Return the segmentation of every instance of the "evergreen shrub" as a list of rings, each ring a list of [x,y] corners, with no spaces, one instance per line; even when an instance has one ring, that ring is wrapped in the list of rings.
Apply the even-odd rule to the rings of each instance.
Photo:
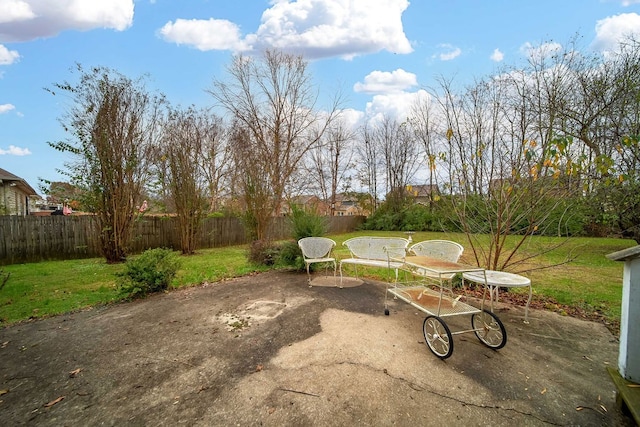
[[[125,264],[125,270],[117,275],[117,281],[118,289],[121,295],[127,298],[136,298],[143,297],[150,293],[165,291],[173,280],[180,266],[180,262],[175,254],[171,249],[161,248],[147,250],[138,256],[127,260]]]

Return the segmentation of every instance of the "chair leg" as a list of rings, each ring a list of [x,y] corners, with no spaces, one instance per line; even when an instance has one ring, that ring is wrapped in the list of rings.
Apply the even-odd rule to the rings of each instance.
[[[308,285],[311,289],[312,286],[311,283],[310,268],[310,264],[308,263],[306,263],[306,268],[308,276]]]

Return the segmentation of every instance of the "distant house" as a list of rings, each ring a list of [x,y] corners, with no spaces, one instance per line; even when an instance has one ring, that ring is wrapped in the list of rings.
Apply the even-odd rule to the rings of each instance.
[[[409,197],[413,198],[414,203],[424,204],[428,204],[432,201],[437,199],[439,195],[439,190],[437,185],[407,185],[406,188]]]
[[[37,195],[36,191],[23,179],[5,170],[0,168],[0,214],[5,215],[15,215],[24,216],[30,214],[30,198]]]
[[[362,215],[367,216],[369,213],[359,202],[357,197],[353,194],[344,193],[336,194],[336,202],[334,208],[334,216],[351,216]]]
[[[283,204],[281,207],[280,216],[287,216],[291,214],[291,206],[289,205],[294,205],[303,210],[307,212],[312,213],[318,215],[327,215],[328,207],[321,199],[316,196],[312,195],[300,195],[293,198],[287,203]]]
[[[290,200],[290,203],[308,212],[323,216],[331,216],[332,212],[334,216],[346,216],[367,215],[369,212],[362,208],[355,196],[351,196],[344,193],[336,194],[336,199],[332,209],[331,204],[314,195],[303,195],[297,196]],[[280,216],[286,216],[292,212],[288,203],[282,206]]]

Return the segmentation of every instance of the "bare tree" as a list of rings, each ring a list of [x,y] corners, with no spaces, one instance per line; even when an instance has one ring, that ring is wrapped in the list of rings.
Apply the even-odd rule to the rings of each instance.
[[[437,142],[437,135],[439,130],[437,126],[439,122],[436,109],[430,95],[419,98],[416,103],[412,106],[408,121],[415,138],[421,144],[424,155],[425,164],[428,170],[428,177],[427,181],[430,189],[429,194],[429,208],[433,211],[435,199],[437,193],[433,190],[437,187],[439,180],[436,175],[437,171],[437,162],[438,158],[442,159],[442,153],[438,151]],[[445,133],[440,131],[443,135]]]
[[[512,269],[526,270],[527,257],[538,255],[550,249],[522,256],[520,251],[534,234],[568,236],[573,218],[581,219],[584,211],[576,207],[592,204],[591,215],[604,217],[603,223],[619,221],[619,229],[628,235],[640,236],[638,221],[640,185],[637,172],[640,161],[640,55],[637,41],[630,40],[605,56],[588,56],[579,52],[574,41],[565,48],[556,43],[544,43],[532,51],[525,68],[504,70],[499,74],[462,89],[455,88],[451,79],[438,78],[439,87],[431,92],[433,102],[417,105],[409,119],[415,133],[425,149],[431,182],[438,181],[447,194],[444,201],[452,215],[452,221],[462,228],[478,264],[495,270]],[[489,244],[478,236],[489,234]]]
[[[351,178],[348,174],[353,168],[352,157],[353,159],[353,151],[349,149],[355,138],[355,132],[348,128],[347,124],[339,117],[332,124],[316,146],[310,152],[310,156],[312,163],[311,167],[309,168],[312,172],[311,177],[317,181],[317,185],[322,195],[323,200],[327,201],[330,205],[330,215],[333,216],[335,212],[336,197],[341,186],[343,191],[349,190],[349,182]]]
[[[400,123],[395,119],[385,116],[381,121],[373,125],[372,137],[374,144],[381,152],[384,166],[387,197],[390,206],[397,208],[402,207],[406,192],[406,186],[415,174],[420,160],[417,141],[411,131],[407,122]]]
[[[286,189],[305,154],[316,145],[333,119],[337,109],[337,100],[327,112],[321,113],[316,110],[317,94],[313,87],[306,61],[302,57],[269,50],[260,58],[241,56],[235,57],[228,69],[229,81],[214,80],[213,87],[209,92],[231,115],[238,125],[238,132],[234,138],[235,143],[242,141],[244,159],[237,164],[251,188],[262,187],[270,196],[264,200],[264,205],[254,207],[252,214],[255,238],[259,240],[270,240],[268,229],[272,215],[279,214]]]
[[[261,241],[268,237],[267,232],[273,213],[273,194],[266,176],[269,167],[261,153],[253,149],[254,145],[251,139],[251,132],[240,123],[233,123],[231,139],[233,160],[235,171],[233,180],[241,195],[241,205],[244,221],[251,239],[255,241]]]
[[[53,148],[74,155],[75,161],[66,164],[67,170],[61,172],[69,176],[72,184],[82,189],[84,197],[83,206],[96,214],[100,233],[102,251],[108,263],[124,261],[131,236],[135,206],[140,203],[140,195],[151,171],[149,164],[152,158],[151,152],[159,134],[164,97],[160,95],[151,95],[147,90],[142,79],[132,80],[108,68],[98,67],[87,70],[78,65],[79,80],[76,84],[66,82],[54,84],[48,91],[55,95],[60,91],[69,94],[74,105],[60,120],[64,129],[72,135],[66,141],[48,142]]]
[[[203,116],[207,113],[203,112],[202,121],[206,123],[207,135],[204,141],[204,145],[199,157],[198,162],[202,165],[204,176],[208,186],[209,208],[209,212],[215,212],[220,210],[221,206],[221,201],[229,197],[229,180],[231,172],[232,162],[231,146],[229,142],[229,131],[224,123],[222,118],[211,114],[206,118]]]
[[[571,79],[567,89],[567,96],[551,106],[559,112],[556,128],[559,134],[580,142],[583,146],[574,168],[579,169],[582,186],[589,193],[586,200],[595,214],[593,220],[595,224],[603,223],[619,229],[624,235],[640,241],[640,177],[638,173],[639,157],[638,135],[640,135],[640,41],[628,37],[620,43],[615,50],[602,57],[588,57],[563,53],[572,60],[566,66],[570,71]]]
[[[463,91],[457,93],[448,81],[442,80],[440,107],[445,110],[438,114],[447,119],[448,128],[445,134],[437,137],[447,139],[438,144],[442,153],[437,157],[448,182],[448,206],[465,235],[478,264],[494,270],[514,269],[525,261],[515,255],[531,235],[542,231],[550,224],[549,219],[563,204],[571,200],[570,196],[576,189],[561,178],[567,164],[571,162],[570,155],[572,148],[566,139],[554,138],[541,144],[535,138],[541,134],[541,119],[532,111],[531,100],[527,96],[532,79],[502,78],[479,82]],[[507,238],[514,235],[518,236],[515,246],[507,250]],[[488,247],[478,238],[483,234],[488,234],[490,238]]]
[[[367,190],[369,197],[370,212],[374,213],[379,205],[378,190],[378,182],[380,166],[380,160],[379,151],[372,134],[371,128],[367,125],[361,128],[359,143],[356,148],[356,153],[358,160],[358,174],[360,182]]]
[[[218,148],[219,122],[205,110],[199,110],[191,107],[186,109],[173,109],[168,115],[163,138],[163,156],[167,162],[169,174],[167,178],[167,184],[174,202],[179,224],[181,240],[181,250],[183,254],[193,254],[197,248],[198,238],[201,222],[208,210],[210,200],[216,198],[218,194],[209,194],[212,187],[209,178],[212,174],[216,177],[223,175],[216,171],[218,165],[209,162],[215,161],[215,153]]]

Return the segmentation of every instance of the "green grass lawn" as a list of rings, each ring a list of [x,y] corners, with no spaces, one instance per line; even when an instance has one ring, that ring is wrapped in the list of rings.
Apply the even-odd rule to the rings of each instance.
[[[119,300],[114,274],[123,270],[124,265],[109,265],[101,258],[80,260],[54,261],[4,266],[0,268],[11,275],[5,287],[0,290],[0,325],[6,325],[31,318],[48,316],[78,310],[97,305],[113,303]],[[529,263],[526,267],[535,268],[561,263],[569,257],[577,256],[571,262],[557,267],[522,273],[532,279],[535,298],[555,301],[560,304],[603,313],[605,317],[614,322],[619,321],[621,296],[623,263],[609,261],[604,255],[612,252],[634,246],[635,242],[629,240],[590,238],[578,238],[570,240],[563,246]],[[200,250],[196,255],[180,257],[182,265],[172,285],[174,288],[196,285],[269,269],[248,263],[246,245],[223,248]],[[419,232],[412,236],[414,242],[431,239],[447,239],[460,243],[466,248],[462,261],[472,263],[473,259],[464,235],[452,233],[435,233]],[[349,253],[341,243],[351,237],[361,235],[388,236],[406,236],[399,232],[377,232],[367,231],[329,236],[337,242],[336,255],[345,258]],[[534,253],[559,241],[553,238],[535,237],[523,250],[523,255]],[[379,279],[386,279],[384,273],[372,271],[366,272]]]
[[[0,268],[11,275],[7,283],[0,292],[0,326],[35,317],[43,317],[78,310],[92,306],[117,302],[119,298],[115,280],[115,274],[124,270],[124,264],[107,264],[103,258],[95,258],[80,260],[54,261],[4,266]],[[241,276],[256,271],[266,271],[267,267],[252,265],[247,260],[245,245],[222,248],[201,250],[194,256],[180,256],[181,266],[172,284],[174,288],[196,285],[206,282],[214,282],[226,278]]]

